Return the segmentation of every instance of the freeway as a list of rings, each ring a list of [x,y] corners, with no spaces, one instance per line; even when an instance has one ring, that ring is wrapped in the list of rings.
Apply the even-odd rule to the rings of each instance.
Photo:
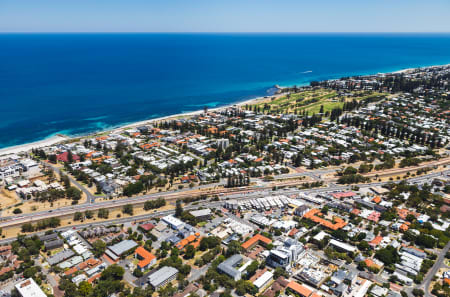
[[[266,191],[272,189],[273,185],[268,183],[262,186],[250,186],[237,188],[219,189],[214,189],[207,191],[201,192],[196,189],[194,190],[176,191],[144,195],[118,200],[114,200],[91,203],[87,203],[63,207],[58,209],[47,211],[37,212],[16,216],[2,217],[0,224],[1,228],[40,220],[53,217],[58,217],[70,215],[76,212],[83,212],[87,210],[96,210],[104,208],[117,208],[122,207],[127,204],[142,204],[146,201],[152,199],[163,198],[167,200],[176,200],[203,194],[212,195],[222,195],[224,196],[232,194],[234,195],[239,194],[245,195],[254,192]],[[347,185],[340,185],[330,184],[326,187],[316,188],[302,191],[306,193],[314,193],[340,191],[346,190],[350,187]],[[450,170],[446,170],[442,172],[435,172],[416,177],[409,178],[409,182],[419,183],[440,176],[449,174]],[[374,183],[362,184],[357,186],[370,187],[380,186],[390,182],[372,182]],[[82,188],[87,195],[93,199],[91,194],[75,180],[71,179],[74,184]],[[289,184],[283,184],[283,186],[295,186],[304,183],[301,181],[294,181]],[[55,170],[59,170],[57,167]]]
[[[160,211],[148,214],[129,217],[123,218],[116,218],[104,221],[81,224],[74,226],[67,226],[55,228],[52,230],[63,232],[71,229],[78,230],[89,227],[89,228],[98,226],[102,226],[110,224],[123,224],[128,222],[132,222],[149,219],[156,217],[166,216],[174,213],[174,210],[169,210],[165,211]],[[216,202],[211,202],[202,205],[209,208],[213,208],[221,206],[221,202],[214,201]],[[0,240],[0,245],[10,243],[16,239],[14,238],[8,238]],[[184,206],[184,210],[191,210],[198,209],[199,205]],[[45,234],[46,230],[38,232],[31,234],[40,236]]]

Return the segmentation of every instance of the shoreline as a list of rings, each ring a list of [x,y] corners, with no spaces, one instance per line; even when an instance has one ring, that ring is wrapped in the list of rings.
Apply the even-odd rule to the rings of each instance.
[[[128,129],[137,127],[143,125],[166,120],[182,117],[188,117],[200,114],[203,112],[203,108],[195,111],[174,114],[156,118],[129,123],[118,124],[118,126],[86,134],[80,135],[69,136],[57,134],[48,138],[29,143],[21,144],[3,148],[0,149],[0,157],[13,154],[16,154],[29,151],[34,148],[39,148],[48,146],[74,139],[82,137],[88,137],[103,133],[118,133]],[[248,104],[253,104],[259,101],[267,99],[267,97],[281,96],[281,94],[275,94],[268,96],[261,96],[220,106],[221,107],[208,108],[208,111],[216,111],[234,106],[242,106]],[[450,64],[438,64],[440,65],[421,66],[401,69],[396,71],[386,72],[379,72],[375,74],[370,74],[352,75],[355,76],[362,76],[384,74],[398,74],[405,73],[417,69],[450,66]],[[272,87],[285,88],[276,84]],[[308,83],[297,86],[306,86]]]
[[[169,115],[135,122],[127,124],[121,124],[117,127],[81,135],[73,136],[69,136],[58,134],[45,139],[33,142],[2,148],[0,150],[0,158],[6,156],[26,152],[34,148],[40,148],[82,137],[91,137],[103,133],[119,133],[125,130],[152,123],[182,117],[188,117],[200,114],[204,112],[204,109],[194,111]],[[258,97],[224,105],[219,107],[208,108],[208,111],[215,111],[234,106],[241,106],[267,99],[264,95]],[[270,97],[276,96],[280,96],[280,94],[275,94]]]
[[[0,149],[0,156],[10,155],[28,151],[34,148],[39,148],[48,146],[56,144],[70,139],[72,138],[68,136],[64,136],[60,134],[56,134],[58,135],[51,136],[47,138],[42,140],[24,144],[18,145],[13,146]]]

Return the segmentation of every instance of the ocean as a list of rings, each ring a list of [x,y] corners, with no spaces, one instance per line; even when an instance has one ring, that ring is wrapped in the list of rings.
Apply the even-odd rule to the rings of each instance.
[[[273,85],[303,85],[315,80],[322,80],[354,75],[396,71],[406,68],[450,63],[450,34],[229,34],[0,34],[0,148],[37,141],[59,134],[74,136],[112,128],[124,124],[168,115],[198,110],[206,106],[212,108],[226,105],[266,94]]]

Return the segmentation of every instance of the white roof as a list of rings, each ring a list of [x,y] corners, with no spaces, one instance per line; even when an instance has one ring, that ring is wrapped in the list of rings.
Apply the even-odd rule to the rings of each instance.
[[[47,296],[40,288],[32,278],[22,281],[15,285],[16,288],[23,297],[47,297]]]
[[[169,215],[162,218],[163,222],[167,223],[168,224],[173,226],[178,227],[184,224],[182,221],[171,215]]]
[[[206,216],[211,214],[211,210],[209,209],[202,209],[200,210],[190,211],[190,214],[196,217],[202,216]]]
[[[331,241],[330,239],[330,244],[334,245],[335,246],[343,249],[349,252],[354,252],[358,249],[357,248],[351,245],[332,239]]]
[[[253,284],[258,288],[260,288],[266,284],[269,280],[273,278],[273,273],[269,271],[267,271],[257,279],[255,280]]]

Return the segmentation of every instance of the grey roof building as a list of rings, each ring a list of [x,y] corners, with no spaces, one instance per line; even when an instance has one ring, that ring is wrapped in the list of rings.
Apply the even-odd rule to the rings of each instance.
[[[44,235],[39,237],[39,240],[43,242],[48,241],[54,240],[58,239],[58,234],[56,233],[50,233],[52,234]]]
[[[211,214],[211,210],[209,209],[202,209],[200,210],[190,211],[190,214],[194,216],[196,218],[201,220],[205,220],[210,218]]]
[[[239,265],[243,260],[242,256],[238,254],[232,256],[223,262],[218,265],[217,269],[226,274],[235,280],[239,280],[241,277],[241,273],[238,269],[234,268]]]
[[[108,248],[110,252],[112,252],[116,257],[120,257],[123,254],[138,246],[138,244],[132,240],[124,240],[112,246],[111,246]]]
[[[48,241],[44,242],[44,245],[46,250],[50,250],[58,248],[63,246],[64,242],[62,239],[60,239],[56,240]]]
[[[75,255],[75,253],[71,250],[64,250],[52,256],[47,258],[47,261],[51,266],[59,263]]]
[[[165,266],[150,274],[148,277],[148,281],[151,286],[156,290],[165,285],[171,281],[175,279],[179,271],[175,268],[167,266]]]

